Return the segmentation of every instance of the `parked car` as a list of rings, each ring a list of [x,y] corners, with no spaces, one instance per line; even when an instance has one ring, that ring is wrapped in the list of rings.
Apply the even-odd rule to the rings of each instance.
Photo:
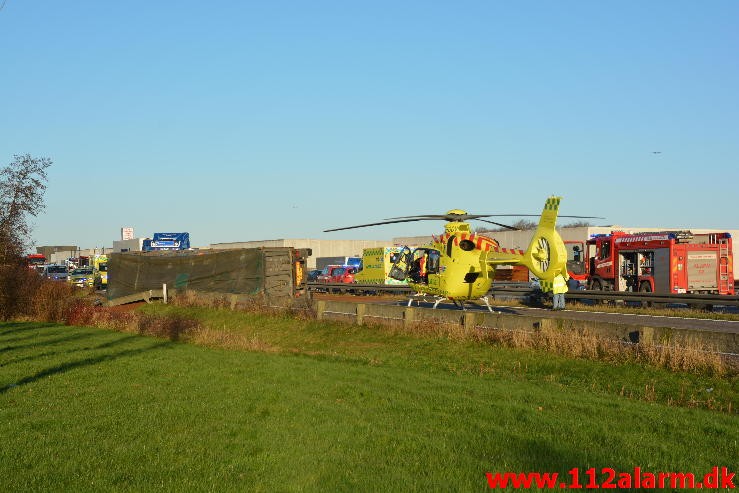
[[[354,275],[356,272],[356,267],[348,266],[343,266],[334,270],[331,274],[330,283],[354,283]]]
[[[66,266],[62,265],[51,264],[43,267],[42,276],[47,279],[53,280],[66,281],[68,277],[68,270]]]
[[[325,267],[317,279],[318,282],[333,283],[354,283],[354,275],[358,269],[354,266],[343,265],[330,265]]]
[[[321,273],[317,275],[316,281],[326,283],[331,282],[331,277],[334,270],[343,267],[340,265],[327,265],[322,269]]]
[[[316,269],[308,272],[307,279],[308,282],[312,282],[317,281],[318,277],[322,272],[322,270]]]
[[[81,267],[73,270],[70,274],[68,278],[68,282],[75,286],[82,287],[92,287],[94,283],[95,275],[94,269],[91,267]]]
[[[354,283],[355,281],[354,275],[357,271],[357,266],[341,265],[330,265],[325,267],[318,276],[316,282],[329,284],[338,283]],[[329,292],[329,289],[317,288],[317,291]],[[339,292],[339,289],[331,289],[335,292]]]

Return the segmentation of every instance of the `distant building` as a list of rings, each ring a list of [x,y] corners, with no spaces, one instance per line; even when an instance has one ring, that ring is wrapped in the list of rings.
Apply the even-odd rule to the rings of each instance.
[[[329,240],[307,239],[277,239],[275,240],[265,240],[211,244],[209,248],[216,249],[229,249],[242,248],[277,247],[310,248],[312,251],[312,256],[308,258],[307,268],[314,269],[316,265],[316,258],[323,257],[361,256],[365,248],[373,248],[392,245],[393,243],[389,241],[365,240]]]
[[[143,244],[144,240],[149,240],[149,238],[131,238],[133,239],[121,240],[117,240],[113,242],[113,253],[130,252],[143,251]]]
[[[72,251],[76,252],[79,248],[78,246],[37,246],[36,249],[37,253],[42,254],[48,259],[51,259],[52,255],[58,252],[68,252]]]

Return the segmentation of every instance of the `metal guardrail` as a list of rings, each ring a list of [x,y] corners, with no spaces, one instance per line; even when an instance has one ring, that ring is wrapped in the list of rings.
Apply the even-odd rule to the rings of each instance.
[[[595,302],[618,301],[660,304],[682,304],[704,306],[714,305],[739,307],[739,296],[735,296],[704,294],[672,294],[633,292],[594,291],[577,290],[566,293],[565,297],[569,300],[591,300]],[[344,283],[326,283],[312,282],[307,284],[307,290],[317,292],[360,294],[410,294],[414,292],[410,287],[402,285],[360,284]],[[490,295],[522,299],[541,297],[543,293],[525,283],[512,283],[494,283]]]
[[[596,301],[629,301],[645,303],[681,304],[710,306],[714,305],[727,306],[739,306],[739,296],[718,295],[710,294],[669,294],[659,293],[625,292],[591,291],[575,291],[566,293],[566,298],[574,300],[583,299],[588,299]]]
[[[393,285],[371,284],[345,283],[336,283],[308,282],[307,287],[308,291],[318,292],[364,294],[410,294],[414,292],[411,288],[406,285]]]

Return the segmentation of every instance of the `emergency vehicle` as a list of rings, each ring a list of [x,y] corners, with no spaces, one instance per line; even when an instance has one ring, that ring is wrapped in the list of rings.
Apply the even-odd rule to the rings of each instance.
[[[42,267],[47,261],[46,257],[42,254],[28,254],[25,258],[26,265],[31,269],[38,269],[38,267]]]
[[[93,264],[95,275],[94,284],[97,288],[101,289],[107,287],[107,280],[108,276],[107,269],[107,265],[108,259],[107,255],[101,255],[98,254],[94,255]]]
[[[730,233],[693,234],[689,231],[670,231],[637,233],[631,234],[619,231],[614,231],[610,234],[595,235],[585,242],[569,241],[565,243],[568,253],[567,268],[571,278],[579,281],[591,290],[734,295],[734,287],[732,240]]]
[[[366,284],[407,285],[406,281],[400,281],[390,277],[390,272],[394,264],[398,259],[403,249],[402,247],[392,246],[384,247],[364,248],[360,269],[355,276],[356,282]]]

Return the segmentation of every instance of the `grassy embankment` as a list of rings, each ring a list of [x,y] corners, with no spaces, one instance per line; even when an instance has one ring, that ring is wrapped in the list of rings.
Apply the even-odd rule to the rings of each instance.
[[[5,490],[232,490],[484,490],[486,471],[564,471],[580,467],[707,472],[714,465],[737,468],[737,378],[672,372],[644,365],[573,359],[544,352],[497,347],[434,330],[416,333],[225,310],[147,306],[148,315],[176,314],[199,321],[169,334],[198,345],[105,330],[34,323],[0,323],[0,489]]]

